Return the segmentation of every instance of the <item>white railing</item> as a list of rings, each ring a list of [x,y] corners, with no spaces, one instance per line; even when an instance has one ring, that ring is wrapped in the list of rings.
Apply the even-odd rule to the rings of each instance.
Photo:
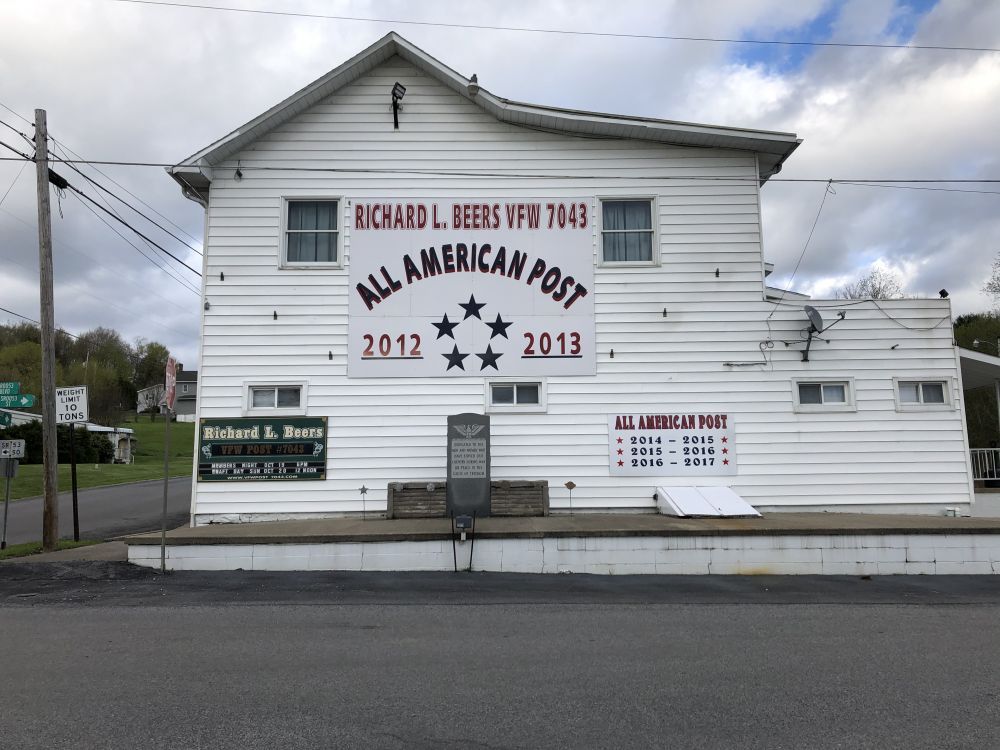
[[[973,472],[973,478],[976,480],[995,479],[1000,479],[1000,449],[971,449],[971,460]]]

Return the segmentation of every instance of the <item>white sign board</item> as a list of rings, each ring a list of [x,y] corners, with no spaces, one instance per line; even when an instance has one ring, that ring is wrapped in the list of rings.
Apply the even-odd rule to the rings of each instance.
[[[687,476],[709,476],[737,474],[735,434],[731,415],[724,413],[688,413],[667,409],[659,409],[656,413],[626,414],[611,415],[608,419],[609,439],[609,470],[612,475]]]
[[[25,440],[21,439],[15,440],[0,440],[0,458],[23,458],[25,455]]]
[[[88,394],[86,386],[56,388],[56,423],[65,424],[85,422],[89,420]]]
[[[592,198],[563,198],[509,199],[361,200],[351,208],[348,375],[352,377],[391,377],[592,375],[596,372],[594,306],[594,223]]]

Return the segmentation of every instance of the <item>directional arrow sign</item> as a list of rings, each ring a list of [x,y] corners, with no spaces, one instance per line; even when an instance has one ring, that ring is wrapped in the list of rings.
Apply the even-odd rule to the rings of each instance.
[[[19,395],[0,395],[0,408],[29,408],[34,406],[36,402],[36,396],[27,394]]]
[[[0,427],[6,427],[11,425],[12,421],[12,415],[6,412],[0,412]]]
[[[15,381],[0,381],[0,395],[15,395],[20,393],[20,383]]]
[[[26,442],[22,439],[16,440],[0,440],[0,458],[23,458],[25,454],[25,448]]]

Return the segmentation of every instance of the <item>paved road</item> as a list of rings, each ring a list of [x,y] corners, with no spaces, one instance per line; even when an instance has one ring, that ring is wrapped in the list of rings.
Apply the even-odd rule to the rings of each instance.
[[[102,539],[117,535],[159,528],[162,509],[162,479],[142,482],[80,490],[78,494],[81,539]],[[42,498],[32,498],[12,502],[9,511],[7,541],[9,545],[40,540],[42,532]],[[189,519],[191,484],[191,477],[175,477],[170,480],[168,496],[168,529],[185,523]],[[71,492],[59,493],[59,515],[60,537],[73,538]]]
[[[196,748],[630,748],[960,748],[1000,746],[1000,587],[992,576],[874,579],[533,576],[470,574],[179,573],[161,578],[147,570],[97,563],[54,566],[44,575],[33,565],[5,568],[0,581],[0,660],[16,689],[4,692],[0,736],[9,747]]]

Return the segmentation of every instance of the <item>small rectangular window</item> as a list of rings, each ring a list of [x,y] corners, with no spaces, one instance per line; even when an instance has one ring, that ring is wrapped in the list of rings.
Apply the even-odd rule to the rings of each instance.
[[[653,202],[648,199],[630,199],[628,200],[602,200],[602,227],[601,231],[602,259],[604,263],[652,263],[654,259],[653,251],[654,241],[653,214]]]
[[[285,262],[289,264],[337,264],[339,260],[338,246],[339,238],[338,216],[339,200],[290,200],[287,202],[285,234]]]
[[[852,380],[846,380],[831,380],[815,381],[803,380],[794,382],[795,411],[801,412],[820,411],[855,411]]]
[[[487,383],[487,408],[496,411],[532,411],[539,412],[545,410],[545,390],[543,382],[519,382],[499,381]]]
[[[899,408],[944,407],[950,407],[950,398],[948,385],[947,381],[932,381],[900,380],[896,379],[896,386],[897,400]]]
[[[298,385],[253,385],[248,387],[248,396],[247,401],[248,411],[258,411],[265,412],[269,410],[280,411],[299,411],[303,402],[302,390],[304,386]]]

